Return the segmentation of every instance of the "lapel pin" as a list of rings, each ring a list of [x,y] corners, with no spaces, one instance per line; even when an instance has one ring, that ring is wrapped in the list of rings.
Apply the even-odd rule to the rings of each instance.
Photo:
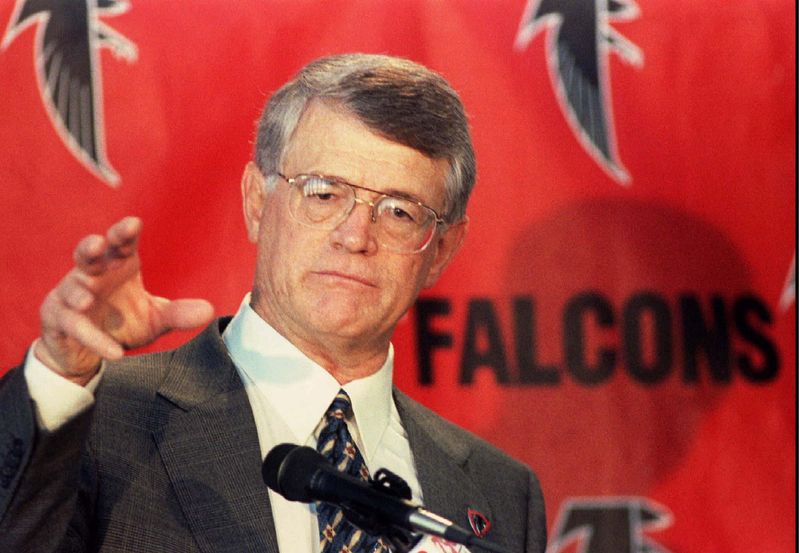
[[[491,523],[485,515],[478,511],[472,508],[468,508],[467,511],[468,520],[471,527],[476,536],[483,538],[486,536],[491,528]]]

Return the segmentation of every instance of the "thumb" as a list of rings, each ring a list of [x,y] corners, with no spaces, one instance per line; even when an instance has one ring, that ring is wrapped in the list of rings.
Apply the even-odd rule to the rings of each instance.
[[[179,299],[170,301],[163,305],[161,309],[161,321],[163,325],[162,333],[173,329],[183,330],[190,329],[208,324],[212,319],[214,315],[214,308],[208,301],[201,299]]]

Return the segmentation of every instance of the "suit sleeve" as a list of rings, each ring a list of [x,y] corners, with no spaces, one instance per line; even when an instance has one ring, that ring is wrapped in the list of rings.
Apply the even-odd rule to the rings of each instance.
[[[526,544],[526,551],[529,553],[544,553],[546,548],[546,543],[547,535],[545,509],[543,494],[537,477],[533,472],[529,472],[528,503],[528,522]]]
[[[36,429],[35,407],[30,398],[22,367],[18,367],[8,372],[0,382],[0,465],[0,551],[30,552],[83,551],[87,509],[77,509],[78,504],[87,505],[87,499],[92,497],[91,473],[81,459],[89,431],[92,409],[86,411],[53,432]]]

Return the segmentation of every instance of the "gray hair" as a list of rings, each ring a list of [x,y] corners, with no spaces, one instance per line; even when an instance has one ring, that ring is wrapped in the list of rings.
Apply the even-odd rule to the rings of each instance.
[[[464,108],[457,94],[442,76],[423,66],[405,59],[382,55],[360,54],[345,54],[321,58],[308,64],[291,80],[272,95],[258,123],[254,157],[254,161],[265,176],[279,171],[288,144],[306,108],[313,99],[335,101],[379,135],[414,149],[433,159],[448,159],[449,169],[445,183],[445,220],[450,224],[464,218],[468,199],[475,182],[476,174],[475,158]]]

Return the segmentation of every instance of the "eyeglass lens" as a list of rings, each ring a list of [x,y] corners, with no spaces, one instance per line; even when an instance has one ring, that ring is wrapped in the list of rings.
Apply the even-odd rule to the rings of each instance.
[[[357,197],[355,188],[349,184],[328,179],[314,175],[299,175],[293,179],[292,194],[290,199],[291,213],[300,222],[314,227],[333,229],[347,217],[352,210],[356,202],[369,204],[372,208],[373,221],[377,222],[380,242],[385,246],[398,251],[411,252],[424,248],[431,237],[435,215],[428,209],[409,200],[392,196],[381,196],[374,203]]]

